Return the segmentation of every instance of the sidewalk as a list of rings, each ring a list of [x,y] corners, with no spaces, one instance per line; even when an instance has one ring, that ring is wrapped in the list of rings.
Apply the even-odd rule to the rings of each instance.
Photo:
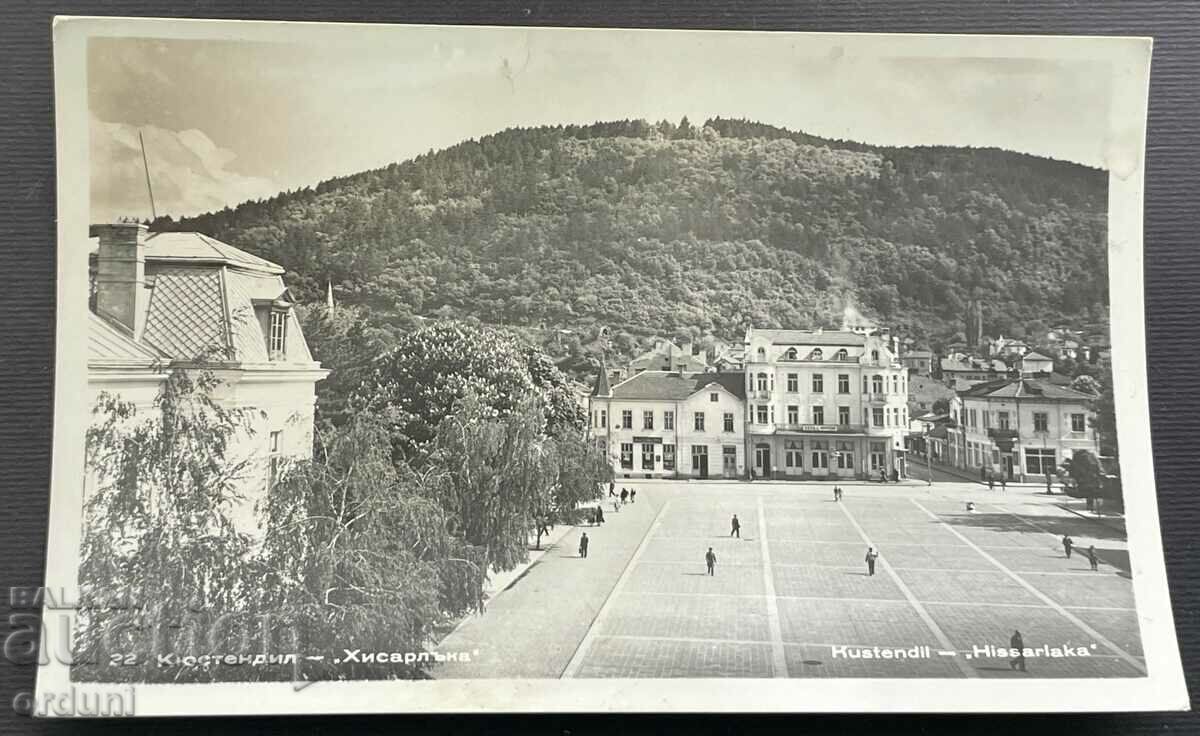
[[[618,512],[606,513],[603,526],[569,528],[531,564],[497,592],[482,615],[469,615],[435,647],[436,652],[469,652],[470,661],[439,664],[430,673],[436,679],[473,678],[559,678],[657,514],[665,495],[639,489],[637,503],[623,505]],[[578,541],[584,531],[591,541],[588,559],[578,557]]]
[[[1072,499],[1084,508],[1073,508],[1071,501],[1062,501],[1054,504],[1076,516],[1104,525],[1127,536],[1124,514],[1108,514],[1098,516],[1093,512],[1086,509],[1086,502],[1082,499]]]

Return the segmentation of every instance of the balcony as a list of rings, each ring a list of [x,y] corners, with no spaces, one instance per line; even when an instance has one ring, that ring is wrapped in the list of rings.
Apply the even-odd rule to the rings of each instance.
[[[771,392],[768,390],[755,390],[750,392],[750,396],[751,398],[763,400],[771,398]]]
[[[864,395],[864,401],[872,403],[886,403],[888,399],[889,394],[885,393],[872,392]]]

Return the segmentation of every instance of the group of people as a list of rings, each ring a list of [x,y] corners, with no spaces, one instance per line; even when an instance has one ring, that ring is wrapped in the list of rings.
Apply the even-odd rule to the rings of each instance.
[[[608,498],[613,499],[613,511],[617,512],[622,504],[634,503],[636,498],[636,489],[622,487],[618,495],[614,481],[609,481],[607,492]],[[590,526],[603,525],[605,518],[601,503],[584,511]],[[590,540],[586,532],[580,536],[578,551],[579,557],[587,559]]]
[[[1087,550],[1083,553],[1087,558],[1089,562],[1091,570],[1098,571],[1098,557],[1094,545],[1090,545]],[[1074,540],[1068,535],[1064,535],[1061,542],[1067,559],[1072,558],[1072,553],[1075,548]]]
[[[987,479],[987,483],[989,491],[995,491],[996,476],[989,475]],[[1006,493],[1007,487],[1007,478],[1002,475],[999,479],[1002,493]]]

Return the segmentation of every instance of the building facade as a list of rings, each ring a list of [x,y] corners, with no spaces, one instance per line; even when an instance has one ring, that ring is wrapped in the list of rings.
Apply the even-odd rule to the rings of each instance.
[[[328,374],[312,357],[301,330],[292,298],[282,280],[284,268],[199,233],[149,233],[143,224],[119,223],[92,226],[91,290],[88,356],[88,408],[93,407],[102,392],[116,396],[143,411],[152,410],[163,381],[173,372],[203,367],[220,381],[211,399],[241,415],[242,427],[230,446],[230,461],[246,461],[250,470],[241,478],[243,501],[230,511],[231,520],[242,531],[251,535],[261,532],[261,520],[255,507],[266,495],[287,459],[311,457],[316,383]]]
[[[907,390],[908,372],[899,358],[896,342],[885,332],[769,330],[751,328],[746,334],[747,454],[752,475],[757,478],[803,479],[901,477],[906,476],[904,439],[908,422]]]
[[[602,372],[593,391],[589,408],[591,433],[597,447],[607,454],[617,478],[735,478],[745,475],[744,425],[745,411],[744,378],[742,373],[687,373],[660,371],[644,371],[610,387],[606,373]]]
[[[978,384],[960,393],[955,427],[948,430],[948,460],[952,465],[978,473],[983,477],[990,475],[1020,482],[1042,482],[1047,474],[1056,475],[1060,466],[1078,450],[1087,450],[1099,456],[1099,442],[1093,426],[1092,396],[1043,379],[1011,378]]]

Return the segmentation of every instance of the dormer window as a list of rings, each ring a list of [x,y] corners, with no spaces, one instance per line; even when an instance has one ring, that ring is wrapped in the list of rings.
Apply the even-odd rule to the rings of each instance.
[[[766,352],[764,347],[758,347],[756,354],[760,361],[765,361],[766,357]]]
[[[785,358],[789,360],[793,361],[797,359],[797,352],[795,348],[790,348],[786,351]]]
[[[818,361],[823,360],[823,351],[819,348],[817,348],[812,351],[811,356],[811,360]]]
[[[269,359],[274,360],[286,360],[287,316],[287,310],[283,309],[273,308],[270,313],[268,347]]]
[[[834,360],[840,361],[844,361],[848,359],[848,351],[844,349],[840,349],[834,356]]]
[[[878,350],[873,350],[871,354],[873,362],[874,361],[878,361],[880,357],[880,354]]]

